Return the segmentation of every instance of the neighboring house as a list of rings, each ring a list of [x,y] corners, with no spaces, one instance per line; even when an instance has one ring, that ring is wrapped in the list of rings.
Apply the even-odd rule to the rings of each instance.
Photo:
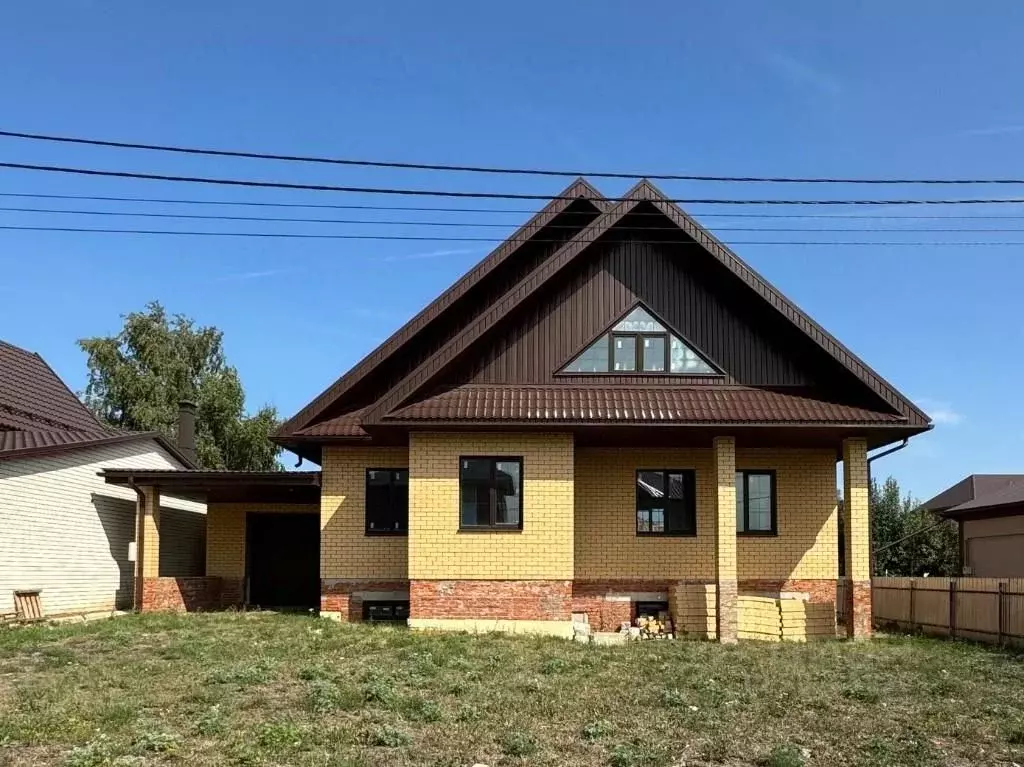
[[[593,627],[612,630],[638,610],[670,601],[707,607],[723,642],[737,638],[738,594],[784,595],[833,606],[837,591],[837,460],[843,460],[850,634],[870,634],[870,597],[867,452],[930,429],[928,417],[646,181],[614,202],[582,180],[574,183],[449,289],[280,428],[274,441],[322,467],[322,472],[274,474],[106,471],[107,482],[144,487],[146,608],[181,606],[181,584],[159,579],[151,563],[167,534],[159,526],[160,487],[208,499],[207,579],[188,585],[193,603],[305,606],[345,620],[408,615],[412,627],[478,630],[492,628],[570,634],[572,613],[585,613]]]
[[[180,469],[194,465],[178,449],[156,433],[129,433],[113,430],[99,423],[40,356],[0,341],[0,614],[15,612],[14,592],[38,590],[44,615],[81,614],[127,608],[133,605],[134,566],[129,560],[129,544],[135,539],[136,495],[131,489],[110,486],[97,474],[102,468],[123,466]],[[161,556],[160,571],[168,575],[202,575],[204,566],[205,508],[202,503],[167,498],[165,522],[174,535]]]
[[[971,576],[1004,578],[1024,577],[1024,475],[995,475],[975,474],[967,477],[925,503],[923,507],[958,523],[962,574]]]

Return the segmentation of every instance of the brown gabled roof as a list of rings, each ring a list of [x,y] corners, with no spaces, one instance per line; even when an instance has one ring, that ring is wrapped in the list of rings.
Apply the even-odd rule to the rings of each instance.
[[[0,340],[0,429],[15,429],[19,430],[50,429],[93,430],[103,428],[101,424],[52,369],[39,355]]]
[[[902,425],[916,433],[929,428],[929,417],[898,391],[654,187],[644,179],[613,205],[605,200],[598,215],[431,352],[388,389],[380,391],[374,403],[342,416],[316,421],[342,395],[359,378],[363,378],[418,331],[451,306],[450,290],[465,290],[469,277],[481,278],[480,269],[502,252],[506,258],[525,240],[521,231],[434,303],[291,420],[278,432],[278,438],[295,435],[309,439],[338,436],[361,437],[374,426],[421,419],[444,420],[438,413],[449,413],[454,421],[464,417],[456,414],[473,410],[485,421],[498,398],[515,399],[521,415],[531,409],[531,397],[554,397],[570,411],[583,405],[579,398],[586,388],[509,386],[486,390],[466,386],[418,403],[414,401],[442,380],[442,373],[485,334],[501,323],[640,206],[652,206],[743,284],[873,393],[878,409],[846,406],[746,387],[728,396],[719,387],[714,393],[684,394],[685,387],[662,387],[679,390],[679,394],[646,394],[644,389],[617,386],[591,392],[593,397],[604,397],[604,413],[614,413],[615,397],[634,397],[631,412],[655,412],[661,404],[682,414],[679,422],[690,423],[697,413],[711,413],[716,422],[889,424]],[[655,401],[658,396],[676,396],[672,403]],[[598,195],[590,186],[579,188],[581,194]],[[535,217],[529,225],[535,233],[541,226]]]
[[[129,432],[110,428],[99,422],[45,361],[38,355],[0,340],[0,460],[44,456],[79,448],[133,441],[152,439],[187,467],[193,466],[192,462],[180,452],[174,444],[157,432]]]
[[[275,434],[279,438],[298,433],[311,424],[322,412],[408,342],[432,321],[514,254],[526,243],[578,199],[585,199],[601,211],[609,207],[598,190],[581,178],[575,181],[455,283],[295,415],[281,426]]]
[[[645,179],[631,189],[620,202],[609,208],[558,250],[542,264],[508,291],[503,298],[466,326],[376,403],[364,418],[364,423],[378,422],[406,401],[489,329],[502,320],[584,252],[595,241],[607,233],[620,221],[642,203],[651,203],[768,303],[864,383],[887,404],[907,416],[912,425],[928,426],[928,417],[880,376],[772,286],[762,277],[675,205]]]
[[[471,386],[463,386],[393,411],[384,421],[446,421],[597,423],[764,424],[793,422],[831,424],[906,424],[906,417],[789,394],[741,386],[653,387],[549,386]]]

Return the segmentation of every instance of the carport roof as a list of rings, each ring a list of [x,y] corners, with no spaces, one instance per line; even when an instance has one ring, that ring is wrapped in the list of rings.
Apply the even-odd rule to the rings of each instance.
[[[173,470],[110,468],[98,472],[108,484],[124,486],[155,486],[172,496],[210,502],[285,503],[319,503],[321,471],[296,472],[278,471],[263,472],[202,470]]]

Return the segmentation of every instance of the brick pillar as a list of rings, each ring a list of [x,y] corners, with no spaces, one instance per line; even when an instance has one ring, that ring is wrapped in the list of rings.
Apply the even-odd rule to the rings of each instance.
[[[145,585],[147,580],[159,578],[160,540],[159,520],[160,502],[160,495],[158,487],[142,487],[142,495],[137,504],[136,536],[135,591],[135,609],[144,611],[153,607],[147,602]]]
[[[847,589],[847,636],[852,639],[869,639],[872,632],[870,549],[868,466],[866,441],[862,439],[848,439],[843,442],[844,480],[844,528]]]
[[[738,629],[737,539],[736,519],[735,462],[735,440],[731,437],[718,437],[713,440],[714,463],[714,475],[716,484],[715,517],[715,551],[717,595],[716,600],[717,637],[719,642],[729,644],[737,643]]]

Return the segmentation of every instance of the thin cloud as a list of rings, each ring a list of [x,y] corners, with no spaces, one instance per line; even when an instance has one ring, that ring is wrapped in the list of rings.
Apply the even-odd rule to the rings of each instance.
[[[991,136],[1015,134],[1024,132],[1024,124],[1014,124],[1010,125],[992,126],[972,129],[968,129],[961,131],[961,135],[970,136]]]
[[[766,57],[767,63],[781,76],[797,86],[809,88],[829,97],[836,97],[844,91],[844,85],[834,76],[825,70],[806,61],[780,51],[771,51]]]
[[[417,260],[429,259],[455,255],[469,254],[475,252],[474,249],[444,249],[438,250],[400,255],[387,256],[381,259],[382,261],[389,262]]]
[[[926,398],[917,398],[916,402],[931,418],[936,425],[949,425],[951,426],[960,424],[964,419],[963,415],[954,409],[950,403]]]
[[[259,279],[289,273],[293,270],[272,269],[274,270],[269,270],[255,271],[226,275],[216,280],[217,282],[240,281]]]

